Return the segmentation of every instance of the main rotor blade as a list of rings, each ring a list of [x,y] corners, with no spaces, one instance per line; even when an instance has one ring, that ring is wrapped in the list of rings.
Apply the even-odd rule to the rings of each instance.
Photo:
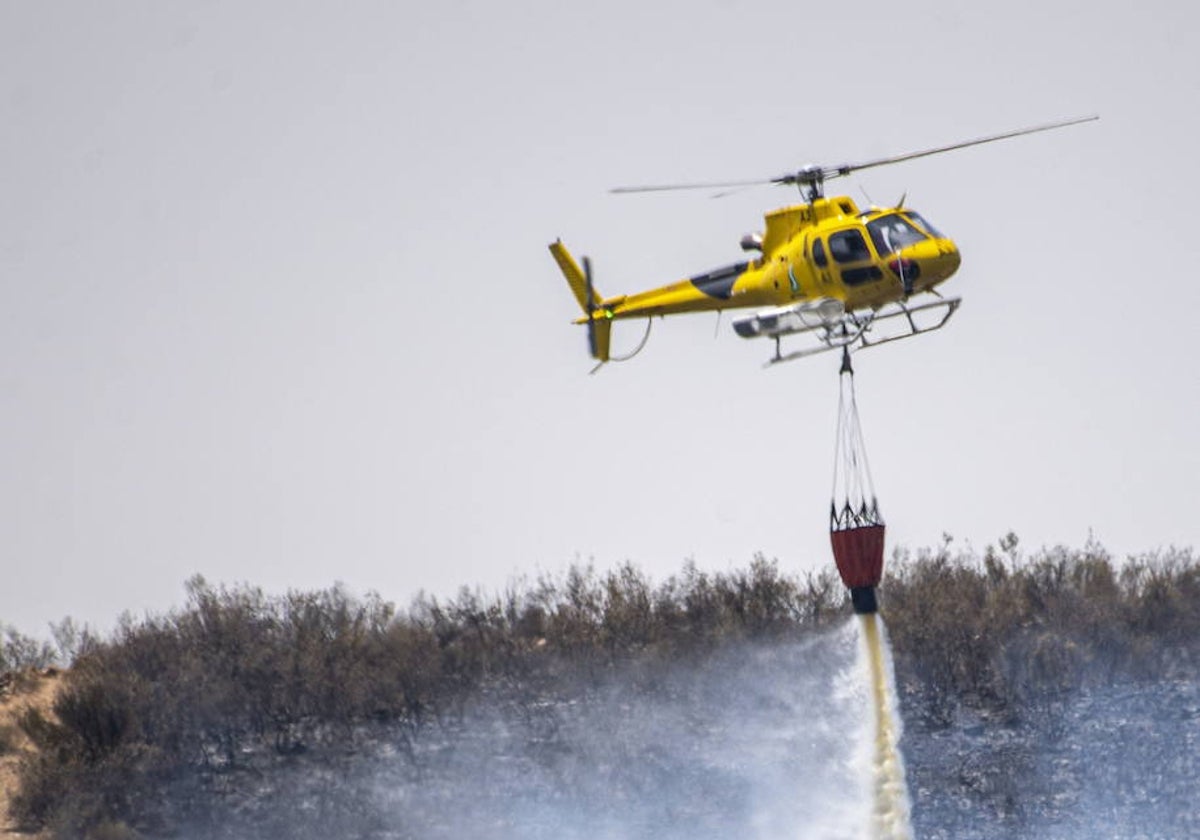
[[[858,170],[896,163],[1009,138],[1046,131],[1092,121],[1099,120],[1099,114],[1082,117],[1005,132],[948,145],[878,159],[855,164],[849,164],[828,168],[824,173],[827,178],[847,175]]]
[[[611,189],[610,193],[631,193],[709,189],[723,190],[766,185],[816,185],[819,194],[819,184],[824,179],[844,176],[863,169],[902,162],[973,146],[1098,120],[1100,115],[1089,115],[1010,131],[937,147],[856,163],[829,167],[807,166],[798,171],[767,179],[717,182],[704,182],[662,185],[624,186]]]
[[[685,190],[702,189],[723,189],[773,184],[773,179],[760,179],[747,181],[716,182],[663,185],[625,186],[610,189],[610,193],[630,193]]]

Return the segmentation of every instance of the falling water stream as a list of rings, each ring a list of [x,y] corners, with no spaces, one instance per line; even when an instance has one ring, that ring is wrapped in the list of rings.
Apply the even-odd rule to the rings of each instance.
[[[886,630],[878,613],[859,614],[861,629],[861,648],[869,673],[871,702],[873,706],[874,750],[872,766],[873,804],[872,822],[873,836],[879,840],[909,840],[912,836],[910,821],[910,805],[903,760],[899,747],[902,728],[895,692],[894,674]]]

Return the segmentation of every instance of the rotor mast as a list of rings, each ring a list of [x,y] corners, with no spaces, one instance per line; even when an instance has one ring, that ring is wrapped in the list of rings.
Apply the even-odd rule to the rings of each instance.
[[[807,203],[811,204],[824,197],[824,183],[826,175],[821,166],[807,165],[793,174],[775,179],[774,183],[785,184],[795,184],[799,190],[801,195]]]

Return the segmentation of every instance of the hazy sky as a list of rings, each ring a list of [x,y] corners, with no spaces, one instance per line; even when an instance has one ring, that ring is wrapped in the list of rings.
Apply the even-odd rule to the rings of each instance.
[[[801,572],[830,562],[827,533],[838,363],[829,356],[763,371],[768,346],[742,340],[711,314],[658,322],[642,356],[592,377],[574,301],[545,248],[557,236],[592,259],[604,294],[634,291],[738,260],[741,234],[760,229],[762,212],[797,200],[787,189],[756,189],[714,202],[702,194],[617,196],[606,189],[628,183],[769,177],[807,163],[840,164],[1096,111],[1100,122],[867,172],[829,185],[862,203],[907,200],[959,243],[965,262],[945,289],[966,301],[946,331],[858,356],[862,425],[891,545],[930,546],[946,531],[979,548],[1014,529],[1029,548],[1096,538],[1118,555],[1200,542],[1196,319],[1200,306],[1190,206],[1198,190],[1199,7],[1187,2],[833,3],[348,3],[218,2],[0,3],[0,621],[37,634],[65,614],[106,627],[122,611],[164,610],[180,602],[189,575],[280,590],[344,583],[404,603],[420,589],[443,595],[593,559],[600,569],[631,559],[660,580],[690,558],[709,571],[744,565],[758,550]],[[631,324],[614,341],[628,348],[641,331]]]

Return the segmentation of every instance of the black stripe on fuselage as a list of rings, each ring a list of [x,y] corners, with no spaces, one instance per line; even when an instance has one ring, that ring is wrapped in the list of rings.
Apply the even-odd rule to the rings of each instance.
[[[731,297],[733,284],[736,280],[748,267],[749,262],[743,262],[689,278],[690,282],[701,292],[710,297],[726,300]]]

